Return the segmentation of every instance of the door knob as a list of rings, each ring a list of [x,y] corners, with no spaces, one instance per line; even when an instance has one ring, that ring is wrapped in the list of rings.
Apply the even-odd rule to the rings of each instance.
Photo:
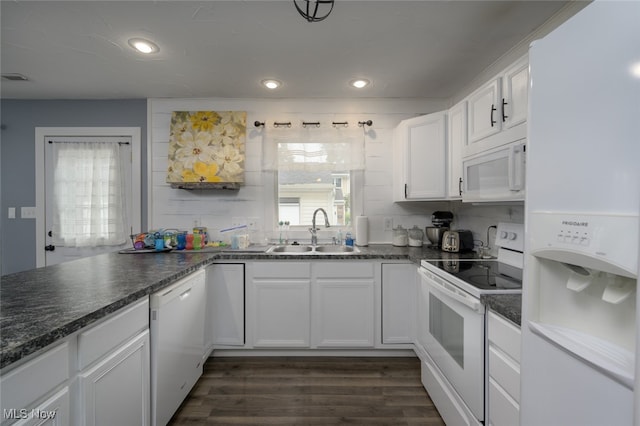
[[[46,246],[45,247],[45,251],[53,251],[55,250],[55,246],[53,245],[48,245]]]

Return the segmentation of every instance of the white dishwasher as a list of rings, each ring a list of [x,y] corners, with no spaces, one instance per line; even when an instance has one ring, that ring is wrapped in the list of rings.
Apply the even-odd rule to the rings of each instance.
[[[203,368],[205,310],[205,270],[200,270],[180,280],[174,284],[150,296],[151,366],[151,395],[152,425],[165,426],[202,374]]]

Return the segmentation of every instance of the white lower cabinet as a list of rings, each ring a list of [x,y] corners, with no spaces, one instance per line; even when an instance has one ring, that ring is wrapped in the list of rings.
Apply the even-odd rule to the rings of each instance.
[[[79,425],[150,425],[150,384],[149,301],[146,297],[111,314],[95,325],[91,325],[65,338],[62,342],[53,344],[40,355],[2,374],[0,378],[2,418],[0,424],[5,425]]]
[[[375,325],[376,283],[375,262],[323,261],[299,262],[275,261],[271,262],[252,262],[247,264],[247,318],[250,325],[247,330],[248,348],[320,348],[324,349],[375,348],[376,329]]]
[[[0,376],[0,388],[2,416],[1,425],[15,424],[24,425],[51,424],[67,424],[70,417],[69,388],[69,361],[72,342],[66,341],[44,352],[44,353],[14,369]]]
[[[331,263],[315,263],[312,299],[312,317],[313,343],[316,348],[352,348],[373,347],[375,334],[374,325],[374,268],[372,262],[333,262]]]
[[[488,381],[488,414],[489,424],[495,426],[515,426],[519,424],[520,378],[520,352],[521,332],[519,327],[510,321],[490,310],[487,316],[488,354],[488,364],[489,368]]]
[[[80,333],[78,337],[79,389],[79,409],[80,415],[79,424],[90,426],[123,424],[150,425],[150,348],[149,325],[149,299],[144,299],[121,310],[106,319],[99,324]]]
[[[249,269],[248,307],[248,312],[252,317],[251,325],[252,345],[256,348],[308,348],[310,344],[310,324],[311,264],[307,262],[254,262]]]
[[[99,362],[95,366],[80,374],[79,380],[81,393],[82,424],[89,426],[98,425],[149,425],[149,332],[146,330]]]
[[[232,346],[243,346],[245,342],[245,279],[244,264],[211,264],[206,270],[208,304],[207,309],[207,321],[208,341],[207,347]]]
[[[309,311],[310,297],[310,280],[261,280],[254,281],[255,307],[254,336],[253,347],[278,347],[301,348],[310,347],[310,315]]]
[[[25,418],[15,423],[14,426],[65,426],[70,424],[70,404],[69,387],[64,387],[41,404],[29,411]]]
[[[353,347],[374,347],[373,298],[373,280],[349,280],[348,282],[335,280],[319,280],[314,285],[313,306],[313,326],[314,346],[321,348]]]
[[[409,344],[413,342],[415,323],[416,264],[382,264],[382,344]]]

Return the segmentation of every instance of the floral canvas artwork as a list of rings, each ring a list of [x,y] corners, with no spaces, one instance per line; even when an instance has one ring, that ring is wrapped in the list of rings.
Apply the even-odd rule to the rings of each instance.
[[[181,187],[198,187],[198,185],[215,187],[215,184],[230,183],[241,184],[244,180],[244,172],[246,129],[246,112],[242,111],[176,111],[172,113],[168,157],[168,167],[167,182],[173,184],[188,184]]]

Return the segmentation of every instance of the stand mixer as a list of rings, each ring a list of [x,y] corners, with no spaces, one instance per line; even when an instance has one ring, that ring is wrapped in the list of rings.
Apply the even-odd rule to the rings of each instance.
[[[435,211],[431,217],[431,221],[433,226],[427,227],[425,229],[427,237],[434,247],[441,248],[444,232],[449,230],[449,226],[453,219],[453,213],[446,211]]]

